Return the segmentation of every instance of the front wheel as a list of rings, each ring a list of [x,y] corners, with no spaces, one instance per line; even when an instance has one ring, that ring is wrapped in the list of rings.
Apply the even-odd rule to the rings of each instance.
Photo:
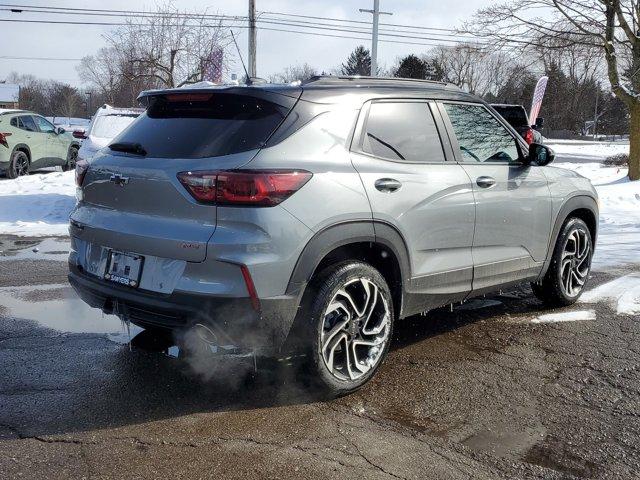
[[[327,267],[310,285],[308,306],[302,311],[310,323],[307,327],[311,334],[308,357],[310,370],[314,383],[327,393],[334,396],[347,394],[361,387],[374,375],[387,353],[391,341],[394,315],[391,294],[386,281],[378,271],[366,263],[351,261]]]
[[[73,146],[69,149],[66,162],[62,167],[62,169],[65,173],[67,171],[74,170],[76,165],[78,154],[78,148]]]
[[[590,272],[593,250],[593,246],[591,233],[584,221],[578,218],[570,218],[563,227],[555,245],[553,256],[548,270],[545,276],[540,282],[532,284],[532,289],[535,295],[546,304],[553,307],[567,306],[575,303],[583,291]]]

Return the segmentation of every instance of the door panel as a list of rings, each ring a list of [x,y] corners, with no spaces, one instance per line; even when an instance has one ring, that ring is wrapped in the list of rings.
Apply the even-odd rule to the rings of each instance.
[[[45,143],[45,153],[44,157],[40,162],[38,166],[41,167],[55,166],[60,164],[58,160],[60,147],[55,130],[55,126],[41,116],[34,115],[33,118],[37,125],[41,135],[44,139]]]
[[[475,268],[474,289],[484,288],[534,276],[539,272],[540,267],[546,256],[551,224],[551,198],[546,178],[541,167],[528,167],[516,165],[464,164],[464,168],[473,181],[485,175],[495,179],[495,185],[483,188],[474,181],[473,185],[476,204],[476,226],[473,247],[473,255]]]
[[[471,180],[476,204],[476,221],[473,245],[474,276],[473,289],[477,291],[533,277],[539,273],[547,252],[547,245],[551,227],[551,199],[547,180],[541,167],[524,165],[522,161],[524,147],[511,130],[505,127],[504,123],[481,104],[442,103],[441,108],[458,160]]]
[[[31,164],[32,168],[42,168],[45,164],[47,153],[47,141],[46,134],[41,133],[38,129],[33,116],[26,115],[19,117],[20,128],[24,130],[27,138],[27,144],[29,147],[31,154]]]
[[[376,103],[371,104],[369,112],[362,113],[367,117],[359,144],[351,156],[354,166],[359,173],[371,204],[374,219],[392,224],[400,231],[408,247],[411,266],[411,278],[408,289],[421,298],[415,301],[415,312],[462,298],[471,290],[473,264],[471,251],[475,217],[475,208],[470,178],[461,166],[446,159],[437,128],[439,115],[435,120],[427,103],[415,102],[409,111],[406,105],[399,108],[376,107]],[[424,121],[416,115],[425,115]],[[421,147],[414,142],[423,142]]]

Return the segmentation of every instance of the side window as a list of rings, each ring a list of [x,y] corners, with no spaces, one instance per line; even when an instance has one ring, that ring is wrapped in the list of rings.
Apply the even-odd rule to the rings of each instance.
[[[19,118],[20,125],[19,127],[26,131],[35,132],[38,130],[32,116],[23,116]]]
[[[445,159],[441,142],[436,125],[428,104],[423,102],[375,102],[371,104],[365,129],[362,149],[366,153],[379,157],[396,161],[417,162],[444,162]]]
[[[37,116],[31,118],[34,118],[39,128],[42,133],[54,133],[55,129],[54,125],[42,117],[38,116]]]
[[[17,117],[13,117],[12,119],[11,117],[10,124],[11,126],[16,128],[20,128],[18,124],[18,119]]]
[[[482,105],[448,104],[444,104],[446,110],[457,138],[462,157],[465,162],[505,162],[514,163],[519,161],[520,155],[516,140],[504,126]]]

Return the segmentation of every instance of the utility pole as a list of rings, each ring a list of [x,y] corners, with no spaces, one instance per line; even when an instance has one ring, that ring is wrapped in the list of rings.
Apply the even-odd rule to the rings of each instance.
[[[249,64],[248,69],[248,73],[250,78],[257,77],[256,60],[256,43],[257,45],[256,36],[255,9],[255,0],[249,0],[249,22],[248,59]]]
[[[379,0],[374,0],[374,6],[373,10],[365,9],[358,9],[362,13],[371,13],[373,18],[372,19],[372,37],[371,60],[371,69],[370,76],[376,76],[378,68],[377,61],[378,30],[379,22],[379,15],[392,15],[392,12],[380,12],[379,5]]]

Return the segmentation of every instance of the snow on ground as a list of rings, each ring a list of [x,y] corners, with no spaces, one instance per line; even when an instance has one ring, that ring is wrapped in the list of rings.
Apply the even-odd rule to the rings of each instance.
[[[0,234],[10,234],[22,236],[68,236],[68,220],[69,214],[75,204],[75,182],[74,171],[69,172],[55,172],[44,174],[36,174],[12,180],[6,179],[0,179]]]
[[[628,154],[630,146],[628,141],[605,142],[572,140],[548,140],[544,143],[552,148],[555,152],[558,158],[564,160],[578,159],[582,161],[588,161],[599,162],[603,159],[613,155],[622,154]]]
[[[627,314],[629,315],[640,314],[640,274],[630,274],[621,277],[597,287],[584,293],[579,301],[583,303],[591,304],[605,301],[611,304],[612,308],[616,309],[618,314]]]
[[[631,182],[627,180],[627,168],[609,167],[603,167],[597,163],[559,163],[554,165],[558,167],[570,169],[590,179],[596,188],[600,199],[600,218],[599,231],[593,265],[594,270],[603,270],[618,266],[633,264],[640,264],[640,181]]]
[[[574,321],[595,320],[596,318],[595,310],[584,310],[582,311],[573,311],[554,313],[541,315],[531,320],[534,323],[546,323],[567,322]]]

